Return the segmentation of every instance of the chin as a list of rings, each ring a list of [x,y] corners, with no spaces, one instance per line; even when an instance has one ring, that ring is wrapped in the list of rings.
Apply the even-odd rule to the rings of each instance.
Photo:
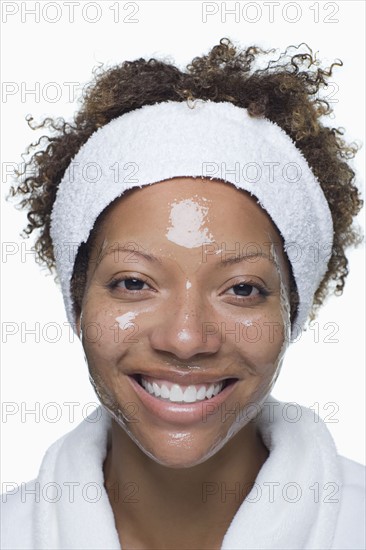
[[[190,468],[198,465],[206,461],[219,451],[231,437],[228,432],[218,434],[204,433],[200,430],[186,431],[167,429],[152,430],[137,432],[133,429],[128,429],[126,424],[117,422],[126,435],[138,448],[142,452],[151,460],[160,465],[168,468],[179,469]]]
[[[203,463],[211,457],[217,450],[205,449],[200,450],[196,448],[190,448],[189,446],[181,445],[175,443],[174,446],[160,447],[157,449],[152,448],[150,449],[143,448],[140,443],[139,447],[149,458],[158,464],[167,468],[178,469],[184,469],[191,468]]]
[[[150,439],[142,444],[141,439],[137,440],[134,436],[132,439],[146,455],[157,463],[163,466],[176,469],[181,469],[194,467],[207,461],[219,451],[231,438],[229,432],[217,434],[208,433],[204,434],[199,430],[198,433],[190,432],[177,432],[179,431],[160,432],[159,436],[153,441]]]

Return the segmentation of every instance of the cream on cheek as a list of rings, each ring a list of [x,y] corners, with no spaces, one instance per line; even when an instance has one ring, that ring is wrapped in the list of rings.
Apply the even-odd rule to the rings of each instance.
[[[278,371],[276,377],[278,376],[280,368],[281,368],[284,355],[288,347],[290,341],[291,325],[291,311],[289,295],[289,289],[285,285],[281,270],[279,257],[278,256],[275,245],[273,241],[269,236],[272,243],[271,248],[271,253],[276,265],[280,278],[280,301],[281,313],[283,324],[283,340],[280,352],[278,358]]]
[[[205,243],[212,243],[214,240],[207,227],[203,227],[207,221],[208,206],[201,204],[201,202],[210,202],[202,196],[199,200],[192,198],[173,202],[170,206],[170,212],[169,219],[170,225],[167,229],[166,238],[170,241],[181,246],[188,248],[194,248],[202,245]]]
[[[118,367],[118,362],[131,345],[137,341],[133,338],[136,332],[138,318],[142,311],[130,310],[121,314],[121,306],[112,303],[106,296],[105,290],[101,290],[105,283],[98,280],[98,272],[95,270],[89,273],[90,280],[85,293],[83,307],[80,317],[80,336],[84,350],[85,359],[88,365],[89,373],[89,379],[100,401],[116,421],[132,436],[129,426],[134,420],[136,406],[132,403],[126,407],[126,403],[121,403],[115,390],[120,386],[120,373]],[[101,260],[103,252],[108,248],[108,241],[105,237],[101,246],[97,251],[96,258]]]
[[[121,369],[121,361],[134,350],[139,341],[138,333],[140,318],[150,311],[150,307],[139,311],[128,311],[118,316],[117,310],[121,310],[120,306],[100,307],[95,302],[94,306],[99,312],[95,321],[101,329],[101,338],[97,341],[84,339],[83,343],[89,370],[89,379],[99,400],[115,421],[150,458],[155,459],[155,455],[147,450],[141,440],[135,433],[135,423],[139,421],[139,408],[137,403],[129,397],[125,399],[126,382],[123,381],[125,373]],[[83,318],[87,318],[91,313],[87,311]],[[92,304],[90,310],[94,309]]]
[[[132,325],[134,325],[133,320],[137,317],[137,313],[133,311],[128,311],[130,312],[125,313],[122,315],[115,318],[115,320],[121,330],[125,330],[128,328]]]

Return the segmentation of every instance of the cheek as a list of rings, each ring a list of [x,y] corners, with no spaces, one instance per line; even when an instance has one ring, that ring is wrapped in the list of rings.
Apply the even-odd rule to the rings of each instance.
[[[122,355],[128,349],[130,345],[136,342],[136,334],[138,331],[138,314],[134,311],[129,312],[115,304],[111,305],[105,303],[105,301],[95,299],[87,301],[83,311],[82,336],[83,346],[87,356],[91,363],[97,365],[99,369],[108,363],[109,367],[113,369],[113,360]]]
[[[131,401],[127,386],[124,382],[124,374],[121,368],[121,361],[135,349],[138,344],[137,333],[137,320],[139,315],[135,312],[126,312],[126,308],[122,311],[120,306],[113,304],[107,304],[102,300],[94,300],[87,301],[83,310],[82,341],[90,375],[90,380],[100,400],[116,420],[128,431],[129,418],[135,414],[135,410],[131,411],[129,407],[134,406]]]
[[[265,373],[276,368],[287,344],[286,335],[286,323],[282,314],[279,299],[278,302],[270,307],[266,308],[261,311],[249,310],[243,315],[235,314],[225,322],[227,336],[230,336],[231,344],[240,355],[244,363],[252,365],[257,374]]]

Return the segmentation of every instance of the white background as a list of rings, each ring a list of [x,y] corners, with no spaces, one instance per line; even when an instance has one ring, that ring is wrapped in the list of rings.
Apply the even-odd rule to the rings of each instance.
[[[75,97],[69,97],[72,82],[81,84],[90,81],[92,68],[101,63],[109,66],[140,57],[170,58],[182,68],[195,56],[204,54],[223,37],[229,37],[243,48],[255,44],[266,48],[273,47],[283,50],[287,45],[307,42],[327,64],[340,57],[345,66],[334,71],[334,84],[330,91],[336,116],[330,124],[346,127],[346,139],[364,141],[364,2],[240,2],[238,17],[220,12],[221,3],[211,3],[210,9],[219,11],[202,22],[202,2],[156,1],[130,3],[105,1],[97,3],[82,1],[74,4],[74,22],[70,22],[70,12],[63,2],[39,2],[40,20],[25,11],[35,7],[35,2],[2,2],[3,82],[2,111],[2,163],[20,162],[25,147],[41,135],[27,128],[25,117],[29,112],[38,120],[47,115],[71,118],[76,108]],[[25,215],[4,199],[11,183],[3,165],[2,190],[2,230],[3,252],[13,246],[16,253],[2,256],[2,473],[2,482],[22,482],[36,476],[44,452],[53,441],[77,425],[97,401],[89,382],[81,346],[67,326],[61,295],[50,276],[36,265],[32,253],[24,254],[32,246],[32,239],[24,241],[18,236],[25,223]],[[360,462],[364,462],[364,277],[364,250],[362,246],[350,253],[350,272],[343,297],[329,299],[317,320],[319,332],[310,331],[288,350],[283,369],[273,393],[274,397],[312,407],[326,420],[340,453]],[[354,163],[359,175],[358,186],[363,187],[362,149]],[[325,323],[336,323],[339,329],[334,337],[338,342],[325,342],[332,332]],[[39,337],[25,333],[25,328],[34,327],[39,322]],[[134,3],[139,9],[131,18],[138,22],[127,22]],[[272,22],[268,4],[275,4]],[[40,86],[36,95],[25,92]],[[226,9],[234,8],[234,2],[226,2]],[[6,333],[12,328],[17,331],[13,336]],[[26,413],[33,408],[37,414]]]

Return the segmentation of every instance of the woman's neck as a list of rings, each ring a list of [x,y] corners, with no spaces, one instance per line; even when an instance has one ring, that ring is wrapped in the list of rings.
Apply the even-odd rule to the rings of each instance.
[[[216,454],[201,464],[184,469],[169,468],[158,463],[149,457],[139,448],[122,428],[112,421],[111,445],[104,463],[104,476],[106,488],[115,518],[116,527],[123,550],[138,549],[180,550],[197,549],[220,549],[223,538],[233,518],[244,499],[249,492],[262,466],[269,454],[254,424],[250,423],[239,432]]]

